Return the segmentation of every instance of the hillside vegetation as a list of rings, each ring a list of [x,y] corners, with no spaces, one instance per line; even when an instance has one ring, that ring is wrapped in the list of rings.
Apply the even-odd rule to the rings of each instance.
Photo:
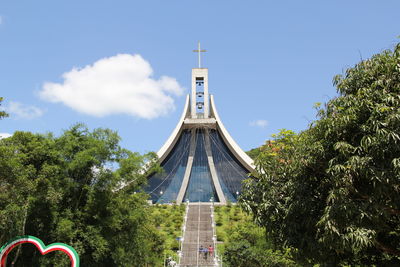
[[[163,259],[169,256],[173,258],[177,261],[177,252],[180,248],[179,247],[179,242],[177,238],[182,236],[182,227],[184,218],[185,210],[185,204],[177,205],[170,205],[164,204],[162,205],[154,205],[149,207],[151,214],[151,224],[156,227],[157,230],[162,241],[163,253]],[[159,266],[163,266],[163,261],[161,261],[153,267]]]
[[[285,266],[297,266],[294,260],[290,249],[279,250],[275,250],[272,243],[266,238],[264,229],[254,223],[249,215],[242,210],[239,205],[229,205],[225,206],[215,206],[215,220],[218,240],[217,247],[218,254],[222,257],[223,266],[242,267],[259,267],[268,266],[272,267]]]

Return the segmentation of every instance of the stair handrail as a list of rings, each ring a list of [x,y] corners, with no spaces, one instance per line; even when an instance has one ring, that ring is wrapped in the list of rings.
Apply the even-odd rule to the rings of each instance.
[[[187,218],[188,218],[189,206],[189,200],[186,200],[185,203],[185,210],[184,221],[183,225],[181,229],[181,236],[179,240],[179,250],[177,251],[178,255],[178,266],[180,266],[182,255],[183,257],[183,246],[184,238],[186,230]]]

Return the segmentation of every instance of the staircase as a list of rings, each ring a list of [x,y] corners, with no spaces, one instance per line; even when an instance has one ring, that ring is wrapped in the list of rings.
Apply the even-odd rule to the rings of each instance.
[[[191,203],[188,207],[184,237],[181,250],[182,251],[182,255],[179,266],[184,267],[192,266],[203,267],[207,267],[216,266],[214,262],[215,250],[212,256],[204,253],[199,253],[199,247],[207,248],[211,245],[214,249],[213,229],[212,225],[213,221],[212,217],[213,211],[211,203]]]

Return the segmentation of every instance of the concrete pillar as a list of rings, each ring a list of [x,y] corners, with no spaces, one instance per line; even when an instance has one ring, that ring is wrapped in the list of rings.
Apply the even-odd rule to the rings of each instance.
[[[192,81],[191,104],[191,118],[197,118],[196,109],[196,101],[197,97],[196,85],[196,81],[200,81],[204,82],[204,94],[203,96],[204,104],[203,108],[204,112],[204,118],[209,118],[209,106],[210,100],[209,102],[208,81],[208,69],[206,68],[196,68],[192,69]]]

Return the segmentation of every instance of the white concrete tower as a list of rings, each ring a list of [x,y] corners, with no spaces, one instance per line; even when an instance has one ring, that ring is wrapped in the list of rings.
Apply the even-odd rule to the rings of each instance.
[[[191,103],[191,118],[195,119],[198,118],[209,118],[209,107],[210,99],[209,101],[208,82],[208,68],[201,68],[201,53],[207,51],[201,49],[199,41],[198,45],[198,49],[192,51],[198,53],[198,64],[199,62],[198,68],[192,68],[192,80]]]

